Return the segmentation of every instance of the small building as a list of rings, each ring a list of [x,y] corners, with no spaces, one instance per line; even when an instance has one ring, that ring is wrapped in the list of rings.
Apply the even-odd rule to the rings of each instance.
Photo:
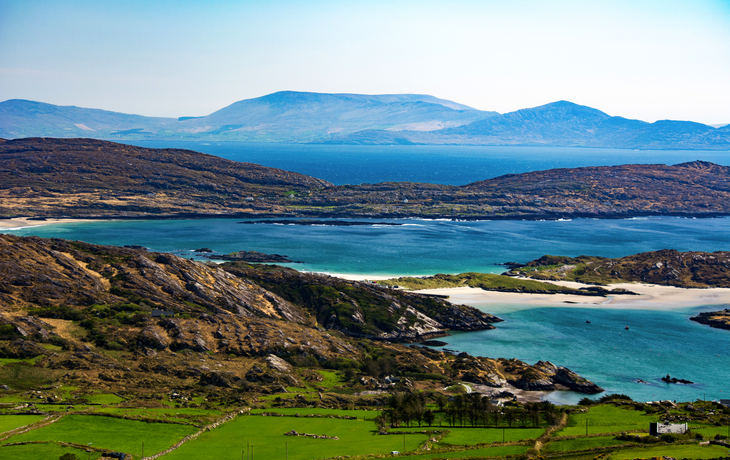
[[[728,407],[730,407],[730,399],[720,399],[719,402],[722,405]]]
[[[156,318],[163,317],[173,317],[175,313],[173,312],[175,311],[168,311],[157,309],[153,309],[152,313],[152,317],[158,317]]]
[[[677,434],[684,434],[687,432],[688,428],[686,423],[682,424],[660,423],[650,423],[650,435],[655,436],[668,433]]]

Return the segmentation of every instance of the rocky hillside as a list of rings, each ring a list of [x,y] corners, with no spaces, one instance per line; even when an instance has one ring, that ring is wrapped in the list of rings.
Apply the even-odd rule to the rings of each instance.
[[[372,217],[383,218],[408,217],[490,219],[622,218],[636,216],[665,215],[706,217],[730,214],[730,167],[699,161],[675,165],[631,165],[550,170],[503,176],[462,186],[409,183],[389,183],[336,186],[308,176],[246,163],[239,163],[191,151],[168,149],[149,149],[87,139],[20,139],[0,143],[0,216],[149,218],[234,216],[251,217],[318,217],[337,218]]]
[[[442,381],[465,380],[501,388],[562,389],[595,392],[601,389],[570,371],[533,366],[520,362],[451,354],[422,347],[406,347],[392,341],[410,341],[443,334],[449,329],[468,330],[486,329],[499,319],[470,307],[453,305],[439,299],[334,278],[305,275],[280,267],[264,266],[257,268],[238,262],[216,266],[138,249],[104,246],[54,239],[0,235],[0,357],[15,360],[0,368],[0,384],[15,388],[33,388],[63,381],[79,387],[139,393],[215,387],[232,391],[227,397],[240,398],[241,390],[256,394],[286,391],[284,386],[304,386],[308,380],[321,381],[323,376],[312,369],[325,367],[367,377],[347,384],[355,389],[390,389],[384,378],[393,374],[425,382],[420,387],[435,389]]]
[[[0,306],[7,309],[37,312],[40,317],[83,320],[92,317],[111,317],[133,325],[140,323],[155,309],[192,319],[199,325],[199,318],[224,317],[234,321],[253,318],[284,321],[292,327],[321,325],[355,336],[401,341],[411,341],[445,333],[448,329],[467,330],[490,329],[500,319],[466,306],[454,306],[443,300],[395,291],[376,285],[346,281],[326,276],[305,275],[284,268],[258,269],[242,264],[208,265],[166,254],[148,253],[144,250],[92,245],[80,242],[0,235]],[[217,350],[233,346],[229,326],[215,326],[220,320],[205,319],[211,326],[209,331],[214,340],[198,340],[203,348]],[[175,338],[184,336],[186,320],[181,324],[175,319],[165,324]],[[100,323],[98,340],[100,345],[111,339]],[[154,335],[163,333],[156,329]]]
[[[124,215],[200,213],[211,214],[260,210],[271,210],[271,204],[262,203],[261,197],[282,196],[291,191],[303,193],[332,185],[325,181],[299,174],[249,163],[240,163],[205,154],[180,149],[149,149],[89,139],[50,139],[31,138],[0,143],[0,216],[21,210],[40,215],[60,214],[65,215]]]
[[[594,284],[605,284],[621,282],[636,282],[692,288],[700,288],[715,287],[730,288],[730,252],[719,251],[711,253],[701,252],[681,252],[674,250],[662,250],[633,255],[615,259],[587,256],[582,256],[575,258],[555,256],[545,256],[524,265],[516,266],[512,269],[511,274],[527,276],[534,279],[575,281]]]

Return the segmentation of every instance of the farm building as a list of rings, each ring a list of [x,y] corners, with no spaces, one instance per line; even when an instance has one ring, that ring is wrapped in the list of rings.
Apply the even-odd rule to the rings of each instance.
[[[676,434],[684,434],[687,432],[688,428],[686,423],[682,424],[660,423],[650,423],[650,434],[653,436],[657,436],[663,434],[671,433]]]

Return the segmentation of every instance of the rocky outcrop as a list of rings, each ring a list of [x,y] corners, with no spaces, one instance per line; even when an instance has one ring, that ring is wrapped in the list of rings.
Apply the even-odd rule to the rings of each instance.
[[[49,354],[48,350],[34,342],[21,339],[17,339],[8,343],[0,343],[0,357],[4,358],[25,359],[33,358],[39,356]]]
[[[730,330],[730,309],[724,309],[724,310],[712,312],[703,312],[694,317],[691,317],[690,320],[716,328],[725,329]]]
[[[530,368],[524,363],[514,360],[504,360],[508,366],[508,372],[520,371],[518,375],[507,380],[515,387],[525,390],[540,391],[569,390],[589,394],[595,394],[604,391],[602,388],[565,367],[559,367],[548,361],[540,361]]]

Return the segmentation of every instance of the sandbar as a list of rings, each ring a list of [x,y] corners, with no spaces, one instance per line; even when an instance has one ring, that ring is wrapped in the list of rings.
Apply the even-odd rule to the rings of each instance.
[[[49,218],[45,220],[30,220],[26,217],[17,217],[19,218],[5,219],[0,219],[0,229],[10,230],[48,225],[64,223],[70,223],[93,222],[99,221],[101,220],[89,219],[62,218],[58,219],[54,218]]]
[[[620,283],[604,286],[607,290],[616,289],[625,289],[639,295],[610,295],[606,297],[562,294],[538,294],[492,291],[469,287],[444,288],[413,291],[425,294],[446,295],[451,303],[478,306],[506,306],[511,305],[525,307],[566,307],[608,309],[671,310],[702,306],[730,306],[730,288],[687,288],[641,283]],[[375,281],[393,278],[397,276],[354,275],[330,274],[344,279],[362,281],[368,280]],[[549,281],[553,284],[574,288],[589,287],[592,285],[563,281]]]

